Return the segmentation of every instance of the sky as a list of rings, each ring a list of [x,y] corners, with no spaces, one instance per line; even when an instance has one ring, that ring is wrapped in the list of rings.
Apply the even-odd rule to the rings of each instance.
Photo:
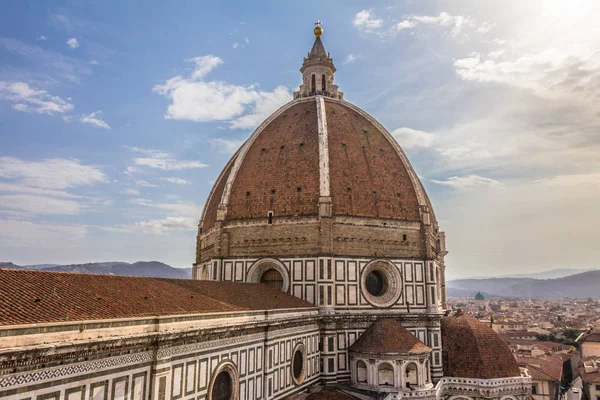
[[[156,260],[178,267],[190,267],[194,260],[196,231],[203,204],[217,176],[233,152],[271,112],[288,101],[301,82],[299,70],[304,55],[312,48],[314,20],[323,20],[323,41],[337,68],[336,81],[348,101],[370,113],[390,131],[405,150],[431,198],[441,229],[447,233],[447,278],[516,274],[560,268],[599,268],[600,254],[596,228],[600,225],[600,13],[600,1],[337,1],[253,2],[231,1],[23,1],[6,4],[0,14],[0,260],[21,264]]]

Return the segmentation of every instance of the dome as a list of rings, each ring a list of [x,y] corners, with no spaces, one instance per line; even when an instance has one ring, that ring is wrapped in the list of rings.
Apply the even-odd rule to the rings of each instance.
[[[424,202],[424,193],[414,171],[397,143],[373,118],[348,102],[324,98],[324,110],[318,110],[316,98],[305,98],[290,102],[267,119],[233,157],[219,178],[209,198],[202,222],[202,231],[206,232],[215,225],[220,204],[226,221],[264,219],[270,210],[275,217],[318,216],[322,189],[320,185],[322,164],[327,162],[331,214],[335,216],[355,216],[406,221],[420,221],[420,200]],[[319,111],[326,122],[328,148],[324,150],[319,146]]]
[[[382,318],[373,323],[349,348],[350,352],[362,353],[366,353],[378,355],[389,354],[425,354],[431,352],[432,349],[424,344],[396,320],[387,318]]]
[[[473,318],[463,315],[460,310],[456,315],[443,318],[441,326],[442,334],[442,348],[443,368],[445,376],[485,379],[520,377],[520,371],[517,363],[509,347],[498,334],[485,324]]]
[[[334,83],[335,67],[321,40],[317,37],[300,70],[303,76],[302,84],[292,100],[264,120],[227,163],[210,192],[199,225],[196,266],[215,258],[232,257],[275,257],[338,254],[349,256],[388,258],[406,257],[433,260],[445,251],[443,232],[439,232],[431,204],[419,179],[400,145],[384,127],[366,112],[343,99],[343,94]]]
[[[485,300],[485,299],[484,295],[480,292],[478,292],[475,296],[474,300],[481,301]]]

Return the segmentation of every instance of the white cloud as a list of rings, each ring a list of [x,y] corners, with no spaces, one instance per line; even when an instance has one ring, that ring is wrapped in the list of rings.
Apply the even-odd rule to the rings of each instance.
[[[67,244],[71,244],[75,245],[84,239],[87,234],[87,230],[86,226],[76,225],[47,224],[11,219],[0,219],[0,247],[15,247],[29,250],[33,248],[38,249],[42,248],[55,250],[58,247],[62,248]]]
[[[78,199],[83,197],[78,195],[77,195],[60,190],[46,189],[28,186],[20,183],[14,183],[0,182],[0,192],[18,193],[22,193],[38,195],[56,197],[63,198],[67,198]]]
[[[127,195],[138,196],[140,195],[140,191],[136,189],[132,188],[128,188],[120,192]]]
[[[257,126],[274,112],[278,108],[289,101],[291,97],[289,90],[283,86],[277,86],[273,92],[256,91],[252,91],[253,99],[246,114],[232,120],[231,125],[232,128],[247,129],[253,128]]]
[[[353,25],[357,28],[369,32],[381,27],[383,23],[383,20],[374,18],[372,15],[370,10],[362,10],[356,14],[353,20]]]
[[[136,180],[135,183],[137,186],[142,187],[158,187],[158,185],[150,183],[144,180]]]
[[[135,173],[141,172],[140,171],[140,169],[134,166],[129,166],[122,172],[126,175],[132,175]]]
[[[189,120],[200,122],[215,121],[229,121],[232,128],[239,128],[244,129],[254,127],[281,105],[290,100],[291,95],[287,88],[280,86],[271,92],[257,90],[254,86],[239,86],[220,81],[203,81],[204,77],[213,69],[223,62],[219,57],[209,55],[190,59],[196,65],[189,77],[176,76],[168,80],[163,84],[154,86],[153,91],[171,100],[167,110],[166,119]]]
[[[488,53],[488,57],[493,58],[497,58],[504,54],[505,50],[503,49],[498,49],[493,51],[492,51]]]
[[[343,63],[344,64],[349,64],[355,62],[359,56],[352,53],[349,53]]]
[[[484,22],[477,28],[477,32],[480,33],[485,33],[490,32],[493,28],[495,24],[493,24],[488,22]]]
[[[391,132],[392,136],[397,140],[401,147],[406,149],[415,148],[425,148],[431,146],[434,137],[432,134],[422,131],[413,129],[406,127],[402,127],[396,129]]]
[[[197,80],[203,79],[209,72],[219,65],[223,63],[222,59],[218,57],[210,55],[205,56],[200,56],[187,60],[192,62],[195,64],[195,68],[191,76],[192,79]]]
[[[544,179],[538,180],[534,183],[537,185],[553,187],[571,187],[576,186],[589,187],[593,187],[600,188],[600,173],[590,173],[586,174],[581,174],[559,175]]]
[[[235,49],[239,49],[237,48],[242,47],[242,48],[245,46],[241,46],[240,43],[236,42],[235,41],[232,45],[232,47]]]
[[[233,139],[215,138],[210,140],[210,143],[212,147],[216,148],[219,153],[228,154],[234,154],[238,149],[245,141],[241,139]]]
[[[430,180],[437,184],[448,186],[452,187],[456,189],[461,189],[481,187],[497,187],[502,186],[502,183],[493,179],[479,176],[477,175],[469,175],[460,177],[456,176],[450,177],[445,180]]]
[[[203,163],[199,161],[181,160],[170,159],[164,158],[136,158],[133,160],[136,165],[146,166],[152,168],[160,169],[166,171],[181,170],[207,167],[208,165]]]
[[[96,60],[91,60],[90,63],[92,65],[97,65],[98,63],[98,61]]]
[[[83,75],[91,75],[92,71],[87,62],[66,55],[37,45],[28,44],[14,39],[0,38],[0,46],[18,58],[20,63],[25,64],[12,72],[13,78],[10,80],[34,82],[62,83],[63,81],[79,84]],[[10,68],[4,71],[10,73]]]
[[[84,123],[90,124],[94,126],[106,129],[110,129],[110,126],[103,120],[101,118],[102,111],[96,111],[87,115],[83,115],[79,117],[79,120]]]
[[[181,216],[199,218],[201,211],[201,207],[190,203],[157,203],[148,199],[139,198],[135,199],[131,199],[129,203],[159,209],[166,210],[170,212],[171,216]]]
[[[456,36],[460,34],[465,27],[472,27],[476,24],[470,16],[456,15],[451,15],[446,12],[442,12],[437,16],[416,16],[412,17],[413,20],[428,25],[437,25],[443,27],[449,28],[452,36]]]
[[[67,44],[71,49],[75,49],[79,47],[79,44],[76,38],[71,38],[67,40]]]
[[[170,154],[159,150],[151,149],[136,147],[124,146],[128,149],[133,152],[139,153],[151,156],[155,158],[169,158]]]
[[[48,159],[41,161],[28,161],[12,157],[0,157],[0,178],[15,180],[22,184],[34,187],[46,189],[64,189],[82,185],[88,185],[107,182],[107,178],[98,167],[86,165],[82,165],[80,161],[75,159],[66,159],[62,158]]]
[[[53,96],[46,91],[33,89],[29,84],[20,81],[14,82],[0,81],[0,99],[12,102],[15,110],[27,112],[35,112],[35,113],[52,115],[55,113],[65,113],[73,110],[74,106],[58,96]]]
[[[166,218],[139,222],[135,223],[135,227],[136,227],[147,233],[161,235],[170,231],[193,231],[197,230],[197,223],[194,218],[176,217],[164,217]]]
[[[0,213],[6,213],[11,214],[15,212],[18,214],[32,214],[37,215],[41,214],[64,215],[75,215],[81,213],[86,207],[84,204],[78,201],[62,199],[46,196],[42,196],[26,194],[11,194],[7,195],[0,195]]]
[[[42,41],[46,41],[47,39],[47,37],[43,35],[42,35],[38,37],[37,40]]]
[[[171,183],[178,184],[187,185],[191,184],[191,182],[187,180],[179,178],[171,177],[167,178],[161,178],[161,179]]]
[[[416,27],[417,23],[415,21],[407,20],[403,20],[395,26],[396,31],[400,31],[408,29],[412,29],[412,28]]]
[[[494,60],[497,56],[503,53],[504,49],[498,49],[489,54],[489,59],[483,59],[481,55],[477,53],[465,58],[456,59],[454,63],[456,72],[463,80],[481,82],[494,82],[530,90],[539,96],[550,98],[585,96],[600,96],[600,52],[592,50],[585,54],[578,54],[566,52],[558,48],[547,48],[538,52],[524,54],[510,60],[505,59],[501,61]]]
[[[69,188],[101,182],[107,182],[106,176],[96,167],[82,165],[78,160],[60,159],[51,159],[35,162],[23,160],[11,157],[0,157],[0,214],[17,216],[46,215],[74,215],[108,205],[108,200],[72,194],[64,190]]]

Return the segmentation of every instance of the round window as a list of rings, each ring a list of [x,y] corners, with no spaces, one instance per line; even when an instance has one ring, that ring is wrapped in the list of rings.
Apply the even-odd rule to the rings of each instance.
[[[233,383],[230,374],[226,371],[221,371],[215,379],[212,390],[211,395],[211,400],[230,400],[232,397],[233,387]]]
[[[295,348],[293,353],[291,369],[292,378],[295,384],[298,385],[304,381],[306,373],[306,359],[305,348],[303,344],[299,343]]]
[[[371,270],[367,275],[365,281],[365,285],[368,292],[372,295],[377,297],[381,296],[385,294],[387,290],[387,280],[385,274],[378,270]]]
[[[402,294],[402,276],[399,267],[387,260],[374,260],[365,266],[361,273],[361,291],[368,302],[374,306],[385,308],[390,307],[397,303],[400,299]]]
[[[302,377],[303,367],[304,362],[303,361],[303,356],[301,351],[299,350],[298,349],[294,355],[293,368],[294,379],[298,380]]]
[[[284,280],[280,272],[275,269],[268,269],[261,275],[260,282],[261,283],[279,290],[283,289]]]

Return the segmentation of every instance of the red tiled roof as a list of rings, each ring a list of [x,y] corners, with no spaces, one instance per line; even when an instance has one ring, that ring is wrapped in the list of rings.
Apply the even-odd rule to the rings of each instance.
[[[546,380],[561,381],[563,365],[563,360],[561,357],[549,356],[543,357],[519,357],[518,360],[519,365],[526,366],[531,377],[540,380]]]
[[[585,372],[585,368],[581,365],[578,369],[579,371],[583,381],[585,382],[596,383],[594,384],[600,383],[600,371],[596,370],[592,372],[588,373]]]
[[[489,379],[520,376],[519,367],[510,349],[500,336],[485,324],[473,318],[463,315],[446,317],[442,319],[442,349],[444,376]]]
[[[417,337],[412,334],[397,321],[393,319],[379,319],[370,326],[349,348],[350,351],[368,353],[382,354],[387,353],[408,354],[420,354],[430,352],[431,348],[422,343]]]
[[[596,328],[590,332],[586,334],[582,337],[580,341],[583,342],[600,342],[600,329]]]
[[[0,326],[22,324],[53,322],[110,319],[135,317],[226,312],[315,307],[309,303],[275,289],[258,284],[253,284],[212,281],[84,274],[0,269]]]

